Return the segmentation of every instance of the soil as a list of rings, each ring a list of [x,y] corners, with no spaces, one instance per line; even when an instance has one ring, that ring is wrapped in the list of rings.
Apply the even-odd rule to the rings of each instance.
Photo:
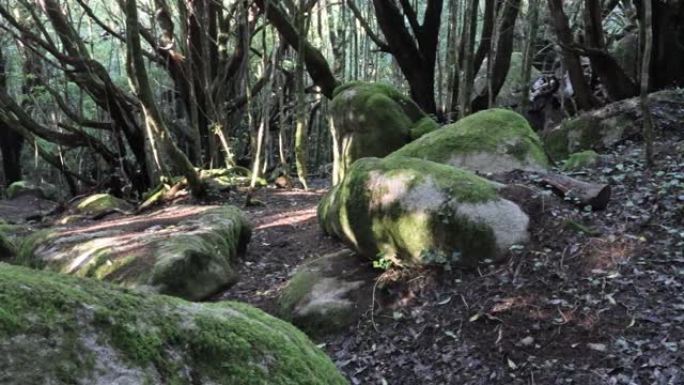
[[[549,206],[534,227],[531,244],[511,253],[509,262],[472,271],[424,271],[402,278],[402,282],[379,289],[378,297],[394,297],[393,304],[365,314],[359,323],[338,334],[317,340],[354,384],[684,384],[684,218],[684,152],[673,143],[682,143],[680,136],[656,143],[656,166],[650,171],[645,169],[641,144],[627,142],[602,157],[601,165],[572,175],[579,179],[612,185],[612,200],[605,211],[594,212],[548,196]],[[219,299],[237,299],[273,312],[278,293],[301,260],[343,247],[340,243],[323,235],[316,223],[315,207],[324,189],[283,191],[270,189],[260,191],[257,196],[266,206],[247,210],[256,224],[254,237],[245,260],[240,283],[221,295]],[[519,174],[513,182],[537,187],[537,181]]]
[[[549,205],[535,224],[530,244],[511,252],[508,262],[471,271],[439,269],[411,273],[378,271],[384,283],[399,275],[399,281],[377,287],[378,297],[394,300],[364,314],[358,323],[337,334],[316,340],[353,384],[684,384],[684,231],[684,155],[682,137],[676,135],[656,143],[656,166],[651,170],[645,169],[641,144],[627,142],[605,155],[600,165],[575,174],[580,179],[612,185],[612,200],[606,210],[595,212],[560,201]],[[250,207],[243,208],[254,223],[254,235],[240,268],[240,282],[211,300],[240,300],[274,313],[278,294],[301,261],[341,249],[344,245],[320,232],[316,217],[316,205],[326,190],[324,182],[318,180],[312,190],[263,188],[250,197]],[[245,206],[245,192],[234,191],[220,198],[221,202]],[[15,204],[0,204],[0,217],[21,217]],[[520,174],[513,181],[535,187],[538,181]]]

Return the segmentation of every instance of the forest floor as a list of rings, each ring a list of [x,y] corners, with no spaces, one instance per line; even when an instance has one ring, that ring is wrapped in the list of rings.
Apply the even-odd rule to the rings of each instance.
[[[509,262],[478,271],[425,271],[413,275],[406,284],[393,288],[402,298],[380,314],[365,313],[360,322],[343,332],[317,340],[354,384],[684,384],[684,253],[684,161],[681,138],[658,142],[656,167],[651,171],[644,168],[642,145],[628,142],[605,155],[600,166],[574,174],[578,178],[612,185],[612,201],[605,211],[592,212],[550,199],[549,208],[534,227],[531,244],[511,254]],[[256,228],[242,268],[240,282],[217,298],[246,301],[274,313],[278,294],[301,261],[344,247],[338,242],[322,234],[316,220],[316,204],[325,190],[319,187],[310,191],[263,189],[256,196],[265,206],[246,209]],[[521,176],[516,182],[532,185],[536,182]]]
[[[420,271],[389,288],[399,299],[379,313],[366,312],[358,323],[339,333],[316,340],[354,384],[684,384],[684,251],[684,138],[677,137],[657,142],[656,168],[645,170],[641,145],[627,142],[606,155],[600,166],[575,174],[579,179],[612,184],[612,200],[606,211],[592,212],[549,198],[549,206],[534,226],[530,244],[511,253],[508,262],[474,271]],[[212,300],[241,300],[275,314],[278,294],[302,261],[341,249],[343,244],[322,234],[316,220],[316,205],[326,190],[325,182],[317,181],[311,191],[262,189],[254,195],[259,204],[244,208],[255,227],[252,240],[240,266],[240,282]],[[0,202],[0,218],[17,218],[47,209],[46,202]],[[223,196],[221,201],[244,207],[245,197],[239,190]],[[520,175],[515,182],[532,185],[536,182]]]

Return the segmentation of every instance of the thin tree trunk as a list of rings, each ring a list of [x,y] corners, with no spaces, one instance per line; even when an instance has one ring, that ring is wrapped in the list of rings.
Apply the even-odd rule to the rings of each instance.
[[[654,125],[649,105],[648,95],[649,87],[649,72],[653,47],[652,12],[652,0],[642,0],[643,12],[643,20],[641,24],[641,28],[643,39],[643,49],[641,70],[640,93],[640,98],[643,116],[643,130],[646,147],[646,161],[649,168],[654,166],[653,150]]]
[[[202,196],[204,192],[204,187],[194,167],[173,141],[155,102],[144,61],[140,39],[137,5],[135,0],[126,0],[124,11],[126,18],[127,60],[127,68],[131,81],[140,101],[145,118],[146,131],[150,142],[158,152],[156,156],[158,165],[163,172],[166,168],[164,157],[168,155],[173,167],[180,171],[186,178],[191,191],[194,196]]]
[[[478,0],[470,0],[467,4],[464,15],[465,24],[463,29],[465,33],[463,37],[464,47],[462,60],[459,60],[463,63],[462,80],[460,83],[459,104],[459,118],[462,118],[470,114],[470,102],[475,74],[473,72],[474,31],[475,29],[477,11],[475,7],[477,4]]]
[[[529,102],[529,95],[532,67],[533,69],[534,51],[535,43],[539,25],[539,14],[540,0],[530,0],[528,11],[528,19],[527,40],[526,40],[523,54],[522,73],[520,86],[522,90],[522,93],[520,106],[520,111],[524,113],[527,109]]]
[[[308,190],[307,178],[308,176],[308,169],[307,165],[308,157],[308,142],[305,101],[304,55],[297,55],[297,62],[295,72],[296,94],[295,155],[295,162],[298,178],[306,190]],[[306,34],[306,18],[303,13],[298,16],[297,22],[298,26],[299,46],[298,51],[303,53]],[[305,0],[300,0],[299,3],[300,10],[303,10],[305,6]]]
[[[563,0],[548,0],[549,9],[563,57],[573,88],[576,100],[579,108],[584,110],[588,110],[592,108],[597,104],[586,81],[579,56],[573,49],[574,42],[572,32],[566,16],[563,9]]]

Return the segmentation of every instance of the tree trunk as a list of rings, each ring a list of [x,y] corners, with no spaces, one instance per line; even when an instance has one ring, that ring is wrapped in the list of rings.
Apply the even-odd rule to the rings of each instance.
[[[632,97],[637,94],[637,87],[633,80],[628,76],[620,65],[607,51],[603,29],[603,22],[601,4],[600,0],[585,0],[585,27],[587,38],[587,43],[591,49],[589,53],[593,70],[600,78],[607,91],[609,98],[613,101],[620,100]]]
[[[522,89],[522,93],[520,107],[520,112],[524,114],[526,113],[529,102],[529,94],[531,79],[531,74],[535,52],[534,51],[535,43],[539,27],[539,14],[540,0],[533,0],[529,1],[528,16],[527,41],[526,39],[523,55],[522,71],[520,88]]]
[[[204,195],[204,186],[193,166],[172,140],[165,123],[156,104],[149,81],[141,47],[139,27],[137,5],[135,0],[126,0],[124,11],[126,18],[127,60],[127,70],[133,86],[139,98],[145,118],[146,131],[158,165],[163,173],[168,170],[165,157],[169,159],[172,166],[185,176],[193,195],[197,197]],[[164,176],[173,176],[168,174]]]
[[[4,184],[8,186],[12,183],[22,179],[21,164],[21,151],[23,147],[23,137],[0,122],[0,153],[3,159]],[[7,84],[4,55],[0,46],[0,90],[6,90]]]
[[[459,87],[459,118],[462,118],[470,114],[471,98],[475,74],[473,66],[474,37],[476,26],[476,20],[478,0],[468,0],[464,14],[464,24],[463,29],[465,32],[462,40],[463,48],[461,51],[463,57],[458,60],[463,63],[462,76],[462,80]]]
[[[551,17],[556,33],[559,45],[561,46],[562,57],[566,67],[574,90],[575,98],[580,109],[587,110],[591,109],[597,104],[589,86],[585,78],[581,63],[580,58],[573,48],[574,41],[571,29],[563,9],[563,0],[548,0],[548,4]]]
[[[643,114],[643,133],[645,140],[646,152],[646,161],[649,168],[653,167],[654,163],[653,152],[653,148],[654,124],[649,106],[648,94],[649,90],[649,74],[653,45],[653,31],[652,27],[653,13],[651,0],[642,0],[643,12],[643,19],[641,23],[641,35],[643,38],[643,47],[641,71],[640,92],[640,101]]]
[[[258,7],[265,13],[267,18],[278,31],[288,44],[296,50],[301,55],[307,70],[316,85],[320,88],[322,93],[331,100],[333,92],[339,83],[335,78],[325,58],[320,51],[308,42],[305,37],[300,39],[299,33],[289,20],[281,8],[278,2],[266,0],[254,0]]]
[[[501,12],[501,22],[497,29],[498,35],[496,39],[496,46],[494,58],[491,58],[492,72],[490,80],[491,82],[491,91],[487,86],[483,90],[472,102],[472,111],[475,112],[488,108],[490,101],[494,101],[505,81],[509,71],[511,58],[513,50],[513,45],[515,34],[515,25],[520,5],[520,0],[505,0],[503,8]]]
[[[303,55],[299,54],[297,60],[295,74],[296,101],[295,122],[295,162],[298,178],[306,190],[308,190],[307,180],[308,176],[308,129],[306,119],[306,104],[305,92],[304,63]],[[308,29],[306,15],[301,11],[297,18],[297,23],[299,40],[298,51],[303,52],[305,44],[305,39]],[[299,0],[299,9],[303,10],[305,6],[305,0]]]

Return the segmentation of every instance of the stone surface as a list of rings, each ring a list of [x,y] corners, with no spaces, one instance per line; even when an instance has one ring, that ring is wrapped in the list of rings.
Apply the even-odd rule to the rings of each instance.
[[[144,215],[118,218],[104,222],[82,223],[72,226],[56,227],[35,233],[24,240],[18,263],[83,277],[90,277],[145,291],[150,291],[177,296],[192,300],[202,299],[235,282],[237,278],[233,265],[239,252],[245,249],[251,234],[250,226],[240,210],[231,206],[173,206]]]
[[[474,267],[481,263],[499,260],[513,245],[527,242],[529,218],[516,204],[499,197],[496,187],[490,182],[467,171],[421,159],[392,156],[384,159],[368,158],[355,162],[346,178],[323,198],[318,209],[319,220],[325,232],[341,239],[363,256],[380,262],[387,261],[403,266],[437,264],[464,267]]]
[[[313,259],[300,266],[288,283],[279,299],[281,317],[290,321],[310,335],[318,336],[338,331],[356,322],[362,313],[370,309],[373,281],[377,273],[368,263],[361,263],[357,254],[349,249],[339,251]]]
[[[347,383],[330,360],[301,331],[246,304],[230,302],[204,304],[192,303],[166,296],[146,295],[111,286],[104,283],[33,270],[0,263],[0,384],[42,384],[134,385],[141,384],[230,384],[253,385],[273,384],[332,385]]]
[[[29,181],[22,180],[12,183],[7,189],[5,193],[8,199],[14,199],[24,195],[30,195],[42,199],[51,200],[53,201],[58,199],[58,190],[54,185],[47,183],[42,183],[39,185]]]
[[[525,118],[513,111],[502,109],[491,109],[476,113],[447,126],[430,133],[392,153],[389,157],[410,157],[428,160],[481,173],[502,173],[517,169],[533,171],[542,171],[548,168],[548,161],[539,138],[532,130]]]
[[[602,151],[628,139],[640,138],[643,122],[639,98],[632,98],[613,103],[599,109],[587,112],[572,119],[566,120],[543,135],[545,147],[549,155],[556,161],[564,160],[572,153],[588,150]],[[684,119],[684,89],[673,89],[655,92],[649,95],[650,107],[655,126],[660,130],[679,130]]]
[[[333,144],[334,162],[333,179],[335,183],[343,178],[346,171],[355,160],[365,157],[383,157],[421,135],[438,128],[438,124],[424,113],[411,99],[389,85],[358,82],[343,84],[335,90],[335,95],[330,106],[333,128]]]
[[[74,205],[73,210],[76,214],[97,215],[110,210],[129,211],[133,209],[133,206],[129,203],[123,200],[110,195],[101,193],[102,194],[97,194],[91,195],[80,200]]]

